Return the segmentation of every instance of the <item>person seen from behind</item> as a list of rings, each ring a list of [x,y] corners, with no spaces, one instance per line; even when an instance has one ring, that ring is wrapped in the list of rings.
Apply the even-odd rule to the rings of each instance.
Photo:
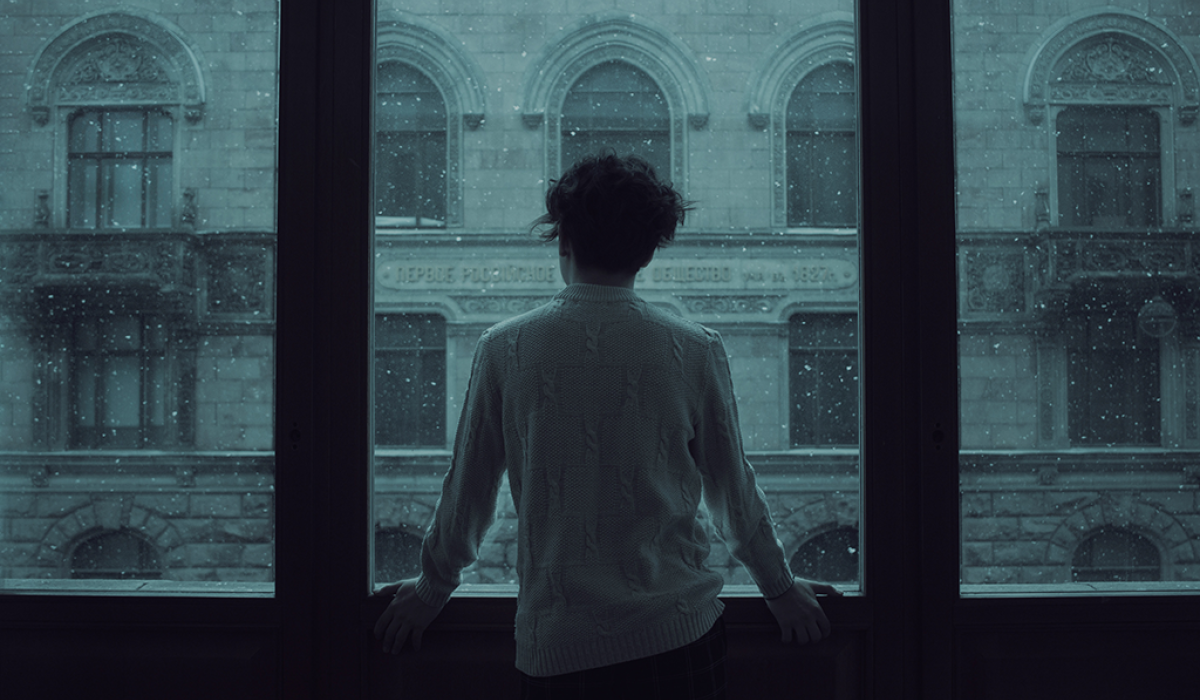
[[[461,581],[461,571],[473,562],[494,516],[501,477],[507,474],[518,519],[516,658],[524,698],[608,697],[628,691],[640,698],[725,698],[725,647],[721,576],[704,565],[711,546],[700,518],[701,504],[732,555],[746,567],[780,626],[783,642],[816,642],[831,629],[816,594],[840,595],[832,586],[793,577],[753,469],[745,458],[726,352],[720,334],[648,304],[633,291],[636,275],[672,237],[691,206],[643,158],[608,153],[582,159],[550,186],[545,213],[533,226],[549,226],[542,239],[557,242],[564,287],[548,304],[489,328],[478,341],[449,471],[422,547],[420,577],[385,586],[375,594],[392,599],[374,628],[385,652],[398,653],[411,633],[414,648]]]

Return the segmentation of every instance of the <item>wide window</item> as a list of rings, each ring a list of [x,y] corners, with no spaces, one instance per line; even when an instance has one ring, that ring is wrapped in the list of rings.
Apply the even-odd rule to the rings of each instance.
[[[794,227],[854,227],[857,223],[858,201],[858,182],[854,69],[852,65],[838,62],[821,66],[809,73],[795,89],[788,103],[786,116],[788,193],[787,198],[788,225]]]
[[[790,436],[791,446],[856,446],[858,442],[858,368],[857,317],[852,314],[798,314],[791,317],[789,337]]]
[[[687,199],[697,201],[671,246],[660,250],[636,278],[634,291],[650,304],[720,332],[727,350],[745,450],[780,521],[778,535],[792,553],[805,541],[858,521],[859,469],[858,293],[861,276],[855,227],[857,212],[857,146],[850,14],[842,13],[812,30],[837,48],[819,53],[820,65],[790,53],[784,69],[758,60],[770,46],[751,32],[733,28],[734,43],[713,36],[699,40],[670,13],[603,12],[563,19],[551,32],[535,11],[517,10],[519,37],[491,26],[462,31],[446,17],[470,15],[469,3],[455,1],[438,12],[414,12],[401,18],[409,30],[399,35],[393,23],[381,27],[377,38],[380,55],[407,56],[428,78],[425,96],[437,85],[452,116],[459,98],[437,71],[412,56],[420,51],[480,61],[480,77],[463,83],[485,87],[489,109],[477,130],[462,133],[462,225],[396,235],[376,210],[373,266],[374,362],[373,528],[376,578],[399,571],[389,563],[401,555],[378,548],[406,546],[390,533],[424,533],[451,461],[451,444],[471,377],[471,359],[481,334],[491,326],[551,303],[563,286],[556,248],[529,237],[529,224],[543,212],[547,186],[580,158],[605,150],[642,156]],[[843,234],[826,240],[776,228],[774,168],[784,163],[782,134],[757,130],[728,105],[742,105],[747,86],[797,86],[801,67],[809,78],[802,88],[805,117],[792,125],[808,138],[808,152],[823,165],[812,181],[834,179]],[[475,563],[463,572],[463,585],[496,585],[488,593],[511,595],[517,582],[518,519],[506,481]],[[751,592],[749,575],[713,532],[708,564],[738,595]],[[398,71],[382,61],[377,75],[375,192],[390,192],[381,163],[391,157],[380,138],[385,87]],[[812,13],[798,5],[781,11],[770,40],[793,47]],[[854,562],[839,570],[847,588],[857,587],[858,539],[837,554]],[[788,96],[779,97],[780,130]],[[821,189],[809,201],[830,199]],[[806,518],[786,517],[806,507]],[[808,508],[814,499],[829,507]]]
[[[1083,304],[1071,315],[1067,378],[1069,440],[1074,445],[1160,445],[1161,411],[1161,358],[1160,341],[1139,329],[1136,306],[1111,300]]]
[[[421,446],[442,448],[447,444],[446,423],[446,327],[443,318],[428,314],[384,314],[376,317],[375,384],[376,399],[375,440],[377,446]]]
[[[585,155],[596,153],[605,148],[610,148],[620,155],[636,154],[650,162],[661,177],[670,178],[670,116],[667,104],[658,86],[645,72],[623,61],[612,61],[595,66],[582,75],[569,90],[562,107],[562,161],[564,169]]]
[[[155,110],[88,110],[74,115],[69,121],[68,208],[69,226],[76,228],[146,228],[167,227],[172,224],[172,155],[174,140],[173,120],[168,114]]]
[[[376,226],[383,228],[438,227],[445,225],[447,201],[447,120],[445,103],[435,84],[417,69],[399,62],[385,62],[377,68],[375,117],[376,139],[375,174],[376,182]]]
[[[176,424],[181,402],[176,384],[172,379],[168,357],[168,333],[161,320],[150,317],[131,315],[81,319],[74,326],[71,369],[71,447],[76,448],[136,448],[165,446],[177,442],[167,432],[169,426]]]
[[[1118,228],[1159,226],[1161,219],[1162,179],[1158,114],[1148,109],[1124,107],[1071,107],[1061,112],[1057,119],[1058,196],[1060,225]]]

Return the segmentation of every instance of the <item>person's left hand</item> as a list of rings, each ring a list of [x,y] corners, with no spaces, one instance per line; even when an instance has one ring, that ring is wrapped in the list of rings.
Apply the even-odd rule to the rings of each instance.
[[[422,601],[416,594],[416,579],[407,579],[385,586],[374,593],[375,597],[390,597],[391,601],[375,625],[374,632],[376,639],[382,640],[382,649],[384,653],[398,654],[411,631],[414,651],[420,649],[423,632],[441,611],[441,607],[433,607]]]

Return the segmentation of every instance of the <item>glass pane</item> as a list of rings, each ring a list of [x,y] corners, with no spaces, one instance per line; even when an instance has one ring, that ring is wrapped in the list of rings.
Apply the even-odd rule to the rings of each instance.
[[[145,423],[151,427],[163,426],[167,423],[165,415],[169,382],[168,366],[164,358],[150,356],[145,361],[147,368],[145,379],[144,398]]]
[[[107,350],[139,350],[142,346],[142,319],[137,316],[121,316],[107,319],[102,325],[104,333],[103,344]]]
[[[142,226],[143,186],[143,161],[136,161],[107,159],[101,162],[101,172],[103,195],[101,206],[104,213],[103,222],[105,227],[118,228],[134,228]]]
[[[68,211],[70,226],[80,228],[94,228],[96,224],[96,212],[98,193],[98,165],[95,161],[79,159],[69,161],[69,171],[68,194],[69,198]]]
[[[103,113],[103,127],[101,133],[101,150],[110,153],[137,153],[145,150],[145,127],[146,117],[144,112],[138,111],[118,111]]]
[[[1197,261],[1191,249],[1195,226],[1187,157],[1197,145],[1180,114],[1193,108],[1180,91],[1194,73],[1194,50],[1179,44],[1189,11],[1171,5],[1119,2],[1076,13],[1050,3],[1015,16],[993,4],[956,0],[954,9],[956,158],[958,168],[959,356],[961,439],[961,585],[968,594],[1082,592],[1124,589],[1143,591],[1194,588],[1200,576],[1195,553],[1200,534],[1191,524],[1200,514],[1191,467],[1200,449],[1198,402]]]
[[[150,152],[169,152],[173,150],[174,134],[174,127],[172,118],[164,113],[148,113],[148,129],[146,150]]]
[[[787,112],[787,160],[788,225],[795,227],[852,227],[857,222],[857,182],[856,112],[853,65],[843,63],[833,63],[815,68],[804,77],[789,98]]]
[[[140,416],[142,399],[141,356],[123,356],[110,357],[105,365],[101,384],[103,388],[104,426],[111,428],[138,428],[141,423]]]
[[[205,2],[113,2],[101,6],[80,2],[6,4],[0,18],[5,69],[0,71],[0,129],[0,426],[0,581],[0,592],[80,591],[129,594],[272,595],[274,588],[274,281],[278,2],[228,0],[216,14]]]
[[[73,153],[89,153],[99,151],[100,131],[100,114],[95,112],[85,112],[70,119],[69,149]]]
[[[478,425],[459,425],[471,378],[475,348],[486,329],[550,303],[564,289],[557,243],[541,243],[529,228],[544,211],[548,185],[573,163],[604,148],[639,154],[697,206],[667,246],[634,279],[634,292],[654,308],[720,332],[730,368],[743,446],[774,518],[785,561],[801,576],[836,579],[844,589],[858,586],[862,550],[859,544],[858,221],[854,19],[848,2],[837,12],[800,3],[779,3],[743,21],[723,10],[677,12],[623,1],[621,16],[593,15],[562,0],[531,7],[506,7],[503,20],[483,21],[475,1],[449,0],[427,8],[407,7],[402,15],[380,6],[375,103],[375,480],[373,573],[378,583],[418,574],[420,538],[429,525],[450,464],[456,433],[481,430]],[[525,548],[512,496],[554,490],[564,503],[591,503],[617,511],[639,487],[633,470],[588,468],[584,458],[568,473],[500,486],[495,518],[462,582],[512,594]],[[619,412],[667,377],[658,371],[629,372],[598,366],[596,383],[561,400],[562,412]],[[752,579],[704,516],[694,543],[731,593],[754,594]],[[788,105],[807,76],[807,152],[795,164]],[[789,188],[792,177],[805,182],[805,224],[823,230],[789,229]],[[540,373],[533,380],[550,396],[587,372],[580,367]],[[519,411],[497,453],[513,453],[528,422]],[[533,335],[523,328],[503,353],[521,363]],[[604,337],[626,340],[600,320],[595,352],[608,352]],[[648,357],[662,351],[654,338],[633,339]],[[564,340],[561,357],[586,352],[587,344]],[[587,449],[585,437],[563,440],[563,451]],[[632,430],[656,430],[660,416],[646,416]]]
[[[96,414],[96,386],[101,374],[101,364],[95,357],[85,356],[76,363],[74,371],[74,392],[73,419],[80,428],[93,428],[97,425]]]
[[[173,192],[172,174],[173,168],[169,159],[153,158],[147,160],[148,176],[146,184],[147,209],[147,217],[146,226],[150,228],[170,226],[172,213],[171,197]]]

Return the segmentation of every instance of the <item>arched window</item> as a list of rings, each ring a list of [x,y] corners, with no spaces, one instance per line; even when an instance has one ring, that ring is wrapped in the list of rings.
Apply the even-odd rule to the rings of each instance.
[[[374,580],[379,583],[396,581],[414,577],[420,573],[420,557],[422,537],[400,529],[379,529],[374,533],[374,559],[375,571]]]
[[[376,130],[375,169],[376,225],[387,228],[440,227],[445,225],[447,208],[447,118],[445,101],[435,84],[420,71],[406,64],[394,61],[381,64],[377,69],[375,119]]]
[[[835,62],[818,67],[807,75],[794,90],[788,103],[786,115],[787,145],[787,209],[788,227],[853,227],[857,225],[857,194],[858,188],[854,67],[849,63]]]
[[[122,530],[113,532],[106,532],[93,536],[76,546],[70,558],[70,577],[76,579],[161,579],[162,575],[158,554],[153,545],[142,538],[130,532]]]
[[[1057,119],[1058,200],[1060,225],[1115,228],[1155,227],[1161,224],[1162,183],[1159,115],[1146,108],[1118,106],[1072,106],[1059,113]]]
[[[859,577],[858,572],[859,550],[859,533],[856,527],[839,527],[814,536],[801,545],[790,561],[790,566],[794,574],[803,578],[827,582],[857,582]]]
[[[1047,130],[1051,171],[1036,215],[1052,227],[1086,227],[1103,230],[1149,229],[1191,222],[1191,201],[1176,189],[1185,171],[1175,172],[1184,143],[1175,141],[1176,127],[1191,128],[1197,114],[1200,83],[1194,58],[1174,34],[1145,17],[1130,12],[1108,9],[1084,14],[1045,37],[1026,72],[1024,99],[1028,121]]]
[[[1102,527],[1085,538],[1077,547],[1072,564],[1072,580],[1089,582],[1108,581],[1150,581],[1161,580],[1161,557],[1156,546],[1143,536],[1120,528]]]
[[[657,84],[645,72],[623,61],[609,61],[587,70],[570,88],[563,103],[561,128],[562,140],[562,166],[564,170],[583,156],[595,153],[604,148],[611,148],[619,155],[636,154],[650,162],[661,177],[670,178],[670,114],[667,102]]]
[[[166,228],[172,225],[172,160],[174,137],[174,121],[169,114],[153,109],[80,110],[69,118],[68,157],[68,221],[71,228]]]

